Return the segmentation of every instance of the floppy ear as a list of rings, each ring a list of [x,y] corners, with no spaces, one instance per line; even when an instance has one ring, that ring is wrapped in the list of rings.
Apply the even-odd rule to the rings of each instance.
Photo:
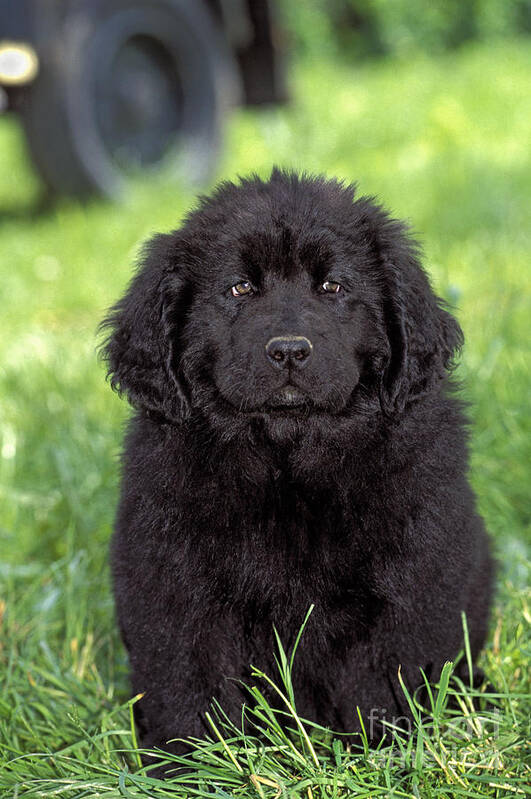
[[[452,369],[452,359],[463,343],[463,334],[455,318],[445,309],[443,301],[434,295],[427,277],[420,263],[418,245],[409,237],[406,226],[399,222],[386,218],[384,224],[379,226],[378,243],[379,256],[383,273],[384,313],[390,350],[387,364],[383,372],[380,387],[380,400],[383,410],[388,414],[403,410],[407,403],[428,393]]]
[[[154,237],[143,247],[139,268],[125,294],[110,311],[99,327],[111,331],[99,350],[107,364],[111,387],[121,395],[125,394],[132,405],[161,415],[171,422],[181,422],[188,412],[188,404],[178,371],[178,308],[184,282],[176,272],[176,242],[173,234],[162,234]]]

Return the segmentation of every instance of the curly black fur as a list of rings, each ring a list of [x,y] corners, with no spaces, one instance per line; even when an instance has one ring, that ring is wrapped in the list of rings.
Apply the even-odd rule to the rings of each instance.
[[[112,386],[125,394],[137,410],[130,423],[124,450],[122,492],[112,549],[112,563],[118,619],[131,662],[133,691],[146,693],[136,707],[143,746],[165,746],[169,738],[203,735],[203,715],[213,696],[237,720],[243,698],[236,678],[247,678],[248,663],[273,671],[273,624],[286,644],[292,641],[311,602],[316,604],[296,658],[295,685],[299,714],[341,731],[357,730],[356,704],[366,718],[409,715],[397,679],[398,666],[411,689],[421,682],[419,667],[435,679],[445,660],[454,658],[463,643],[461,610],[467,615],[474,658],[485,639],[492,580],[488,541],[467,480],[465,420],[448,375],[462,340],[461,328],[432,291],[406,227],[369,198],[354,199],[354,187],[319,177],[298,176],[274,170],[267,183],[255,177],[222,185],[189,214],[180,230],[155,237],[145,248],[140,269],[126,293],[103,323],[111,332],[104,345]],[[281,368],[267,358],[264,346],[273,336],[302,335],[314,344],[310,359]],[[248,281],[252,292],[235,298],[230,287]],[[299,391],[295,402],[281,392],[287,382]],[[326,280],[341,284],[338,294],[322,290]]]

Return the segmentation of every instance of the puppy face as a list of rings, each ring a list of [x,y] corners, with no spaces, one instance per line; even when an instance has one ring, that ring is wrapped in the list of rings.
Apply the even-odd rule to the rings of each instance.
[[[417,250],[402,224],[392,219],[369,198],[353,199],[354,188],[320,178],[310,178],[274,171],[268,183],[256,178],[222,186],[187,217],[180,231],[156,237],[146,248],[140,269],[125,295],[102,324],[112,330],[104,346],[113,388],[126,392],[131,402],[178,424],[191,415],[201,415],[227,436],[258,418],[280,437],[309,422],[329,425],[373,413],[395,414],[436,388],[461,340],[460,328],[433,294],[418,260]]]
[[[362,375],[367,376],[375,357],[387,347],[380,311],[381,301],[378,285],[371,278],[371,252],[360,242],[347,244],[330,229],[299,225],[293,212],[278,220],[273,211],[265,218],[246,221],[246,229],[225,237],[222,260],[218,248],[203,251],[201,275],[195,277],[193,296],[181,335],[180,367],[193,404],[200,405],[204,397],[227,413],[276,418],[341,413],[352,401]],[[322,208],[319,214],[322,220],[326,209]]]

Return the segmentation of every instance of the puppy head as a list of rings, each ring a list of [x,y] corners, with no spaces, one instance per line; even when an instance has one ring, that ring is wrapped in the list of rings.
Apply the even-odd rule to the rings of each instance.
[[[212,420],[228,434],[257,418],[281,432],[307,425],[309,418],[328,424],[383,410],[387,416],[402,412],[408,403],[430,392],[442,378],[461,339],[461,329],[433,294],[418,261],[417,250],[402,224],[393,220],[369,198],[353,199],[354,189],[323,178],[300,177],[275,170],[267,183],[255,178],[224,184],[187,217],[181,230],[155,237],[144,250],[140,267],[127,292],[102,323],[111,332],[103,346],[112,386],[127,395],[132,404],[178,423],[194,412]]]

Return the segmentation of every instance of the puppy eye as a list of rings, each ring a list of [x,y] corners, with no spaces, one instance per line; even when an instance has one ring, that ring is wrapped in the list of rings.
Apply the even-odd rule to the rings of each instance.
[[[252,287],[250,283],[251,282],[243,281],[232,286],[231,291],[232,295],[236,297],[246,295],[252,293]]]
[[[327,293],[339,293],[342,288],[340,284],[334,281],[326,281],[320,286],[321,290]]]

